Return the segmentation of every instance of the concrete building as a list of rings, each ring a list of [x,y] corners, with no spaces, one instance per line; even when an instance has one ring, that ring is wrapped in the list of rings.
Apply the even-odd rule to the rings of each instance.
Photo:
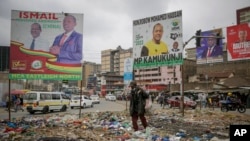
[[[124,60],[127,58],[131,58],[132,56],[132,52],[133,52],[132,48],[126,49],[122,49],[121,46],[119,46],[115,49],[110,49],[101,51],[101,94],[104,95],[105,95],[110,92],[121,91],[122,91],[124,86],[123,82],[124,68]]]
[[[172,84],[180,84],[181,82],[181,67],[180,65],[176,65],[174,66],[166,66],[154,68],[144,69],[138,69],[134,71],[135,79],[138,83],[138,84],[143,86],[144,85],[146,86],[147,90],[152,91],[157,91],[165,88]]]
[[[89,76],[94,76],[92,75],[99,74],[101,71],[101,64],[96,64],[98,63],[84,61],[83,64],[83,74],[82,72],[83,80],[82,78],[83,83],[83,87],[87,87],[88,81]]]
[[[132,48],[127,49],[123,49],[119,46],[118,45],[117,49],[110,49],[101,51],[101,69],[103,73],[107,72],[111,72],[117,75],[123,75],[124,71],[124,59],[127,58],[131,58],[132,56]]]
[[[115,93],[115,91],[123,91],[124,88],[123,77],[122,75],[118,75],[113,72],[105,72],[107,73],[102,73],[100,74],[101,78],[101,95],[104,96],[109,93]]]
[[[237,24],[248,23],[250,22],[250,7],[247,7],[243,8],[236,10],[236,12]]]

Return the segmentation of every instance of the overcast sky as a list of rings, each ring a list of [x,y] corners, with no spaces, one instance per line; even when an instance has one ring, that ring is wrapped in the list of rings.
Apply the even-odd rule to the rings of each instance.
[[[1,25],[0,32],[0,46],[10,46],[11,16],[11,10],[13,10],[47,12],[52,12],[77,13],[84,14],[83,40],[84,54],[84,60],[99,63],[101,63],[101,50],[110,49],[116,49],[119,45],[124,49],[132,47],[133,26],[132,25],[133,20],[135,20],[162,14],[179,10],[182,10],[183,18],[182,20],[183,24],[183,43],[189,39],[195,34],[196,30],[200,29],[204,31],[216,28],[224,28],[236,24],[236,10],[239,9],[250,6],[250,0],[38,0],[0,0],[0,21]],[[194,47],[194,40],[187,45],[187,47]]]

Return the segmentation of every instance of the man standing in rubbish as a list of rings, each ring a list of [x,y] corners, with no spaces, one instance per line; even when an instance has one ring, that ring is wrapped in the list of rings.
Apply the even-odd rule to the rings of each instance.
[[[149,96],[143,89],[139,87],[135,81],[131,81],[129,86],[131,87],[131,91],[130,106],[130,114],[132,118],[132,123],[134,131],[138,131],[139,129],[138,125],[137,123],[139,117],[140,119],[142,124],[145,129],[148,125],[147,126],[147,121],[145,115],[145,111],[146,99],[150,98],[149,97]]]

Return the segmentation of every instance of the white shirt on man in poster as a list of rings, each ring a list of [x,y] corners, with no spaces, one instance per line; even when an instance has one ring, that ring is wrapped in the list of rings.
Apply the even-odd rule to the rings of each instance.
[[[40,36],[36,38],[35,37],[34,46],[34,50],[39,50],[47,52],[49,52],[49,50],[50,46],[49,41],[46,40]],[[33,38],[29,37],[31,38],[27,38],[24,43],[24,47],[28,49],[31,49],[31,45],[33,40]]]

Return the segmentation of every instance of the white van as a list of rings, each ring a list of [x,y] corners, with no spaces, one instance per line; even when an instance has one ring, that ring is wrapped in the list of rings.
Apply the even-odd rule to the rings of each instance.
[[[62,92],[44,92],[30,91],[26,93],[23,98],[23,106],[26,107],[27,111],[31,114],[33,114],[36,112],[41,112],[45,114],[46,113],[51,112],[55,110],[64,111],[66,111],[69,106],[70,99]]]

